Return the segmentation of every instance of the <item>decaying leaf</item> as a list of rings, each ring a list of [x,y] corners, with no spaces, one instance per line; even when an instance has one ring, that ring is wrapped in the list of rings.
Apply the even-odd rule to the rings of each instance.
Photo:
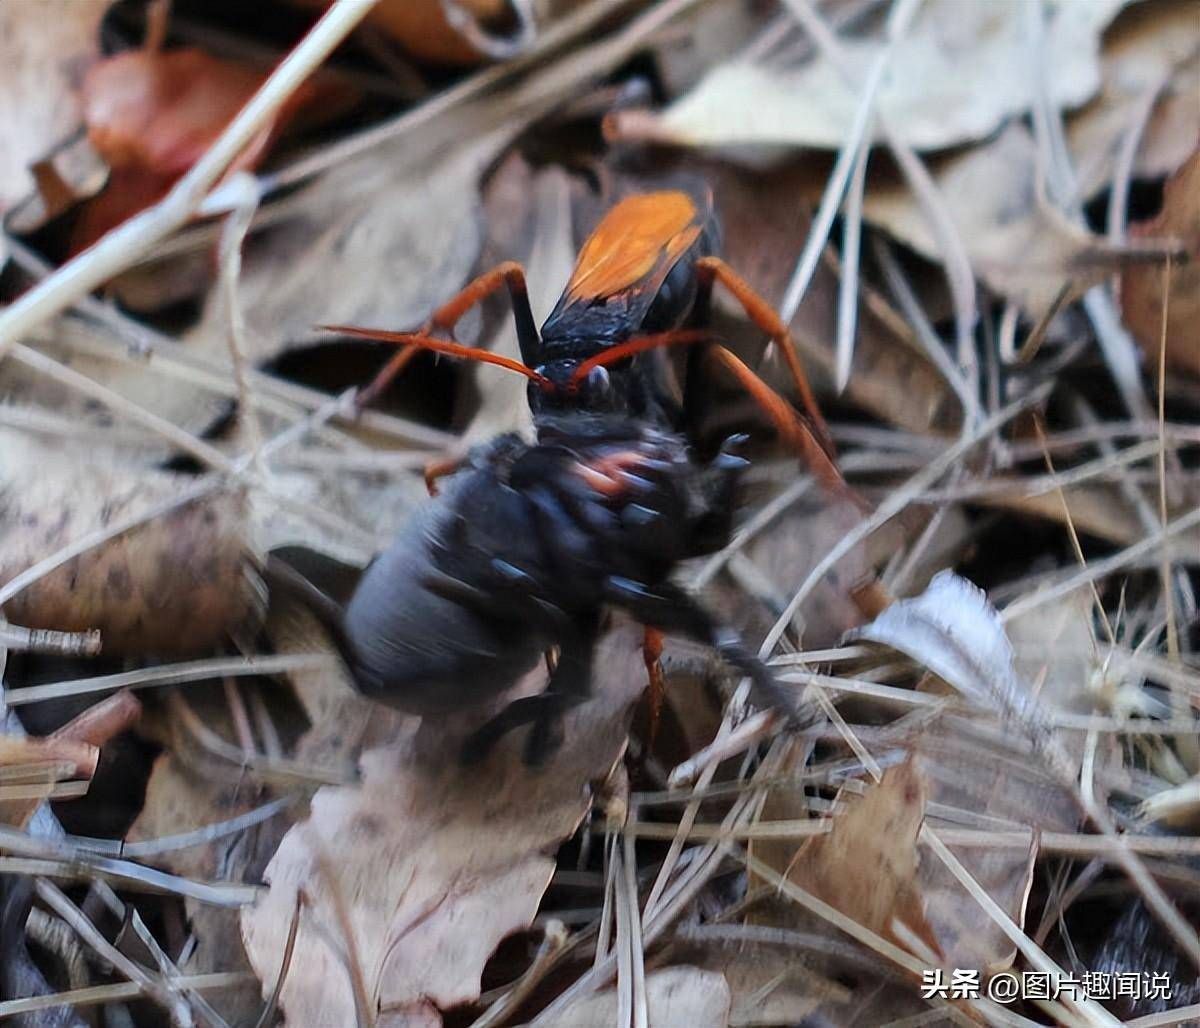
[[[245,631],[260,620],[263,605],[255,558],[247,540],[243,498],[237,492],[221,491],[176,507],[67,561],[26,588],[4,605],[8,620],[30,627],[69,631],[100,630],[106,654],[183,654],[207,651],[221,642],[230,630]],[[0,486],[0,582],[5,582],[66,546],[169,504],[190,482],[178,476],[129,468],[99,454],[73,454],[45,447],[16,431],[0,433],[3,458]]]
[[[84,119],[91,144],[112,170],[107,190],[87,205],[73,230],[72,247],[76,252],[85,248],[110,229],[159,199],[204,153],[266,78],[266,72],[214,57],[198,49],[188,48],[165,51],[137,50],[124,52],[96,63],[86,74],[82,87]],[[238,156],[230,172],[255,167],[278,128],[308,100],[312,91],[302,87]]]
[[[343,1024],[355,1021],[357,978],[368,1010],[382,1012],[390,1025],[440,1023],[438,1010],[478,998],[482,966],[502,937],[530,924],[555,866],[548,853],[574,831],[589,806],[588,782],[607,778],[623,746],[630,704],[646,685],[638,632],[627,625],[606,635],[597,655],[596,698],[567,717],[565,743],[543,771],[533,772],[519,762],[520,739],[506,738],[480,767],[463,767],[457,759],[460,734],[447,735],[447,726],[429,722],[364,755],[362,786],[320,790],[313,800],[311,818],[289,831],[265,874],[271,888],[264,900],[243,915],[244,938],[249,958],[268,990],[277,972],[300,890],[306,896],[292,966],[282,993],[282,1005],[292,1024]]]
[[[1095,249],[1098,239],[1049,206],[1037,188],[1037,148],[1030,132],[1020,123],[1012,123],[991,142],[939,160],[932,169],[941,195],[977,274],[995,291],[1021,305],[1033,318],[1042,315],[1056,298],[1067,279],[1087,273],[1086,256]],[[909,189],[901,183],[888,186],[879,183],[867,191],[863,216],[933,261],[941,258],[938,243]]]
[[[705,167],[723,229],[722,255],[766,300],[777,304],[784,295],[812,224],[807,208],[828,169],[803,157],[770,172],[750,172],[722,163]],[[893,425],[920,433],[951,431],[959,419],[958,401],[942,376],[920,350],[908,325],[877,291],[861,283],[858,317],[858,335],[853,372],[844,395],[848,401]],[[827,256],[820,265],[789,327],[817,392],[829,391],[834,378],[839,274],[835,262]],[[738,310],[719,288],[715,294],[725,312]],[[776,364],[763,369],[769,373],[781,370]],[[761,333],[750,332],[751,337],[761,340]]]
[[[861,511],[849,501],[830,498],[813,489],[773,520],[768,529],[758,532],[728,564],[728,574],[714,586],[716,607],[726,616],[740,623],[749,639],[763,638],[797,589],[828,550],[861,520]],[[863,619],[851,596],[852,588],[869,574],[865,547],[858,547],[825,576],[795,617],[796,632],[807,649],[833,645],[840,636]],[[747,596],[756,601],[748,605]]]
[[[1162,211],[1155,219],[1133,226],[1133,234],[1146,237],[1177,238],[1186,245],[1191,259],[1175,263],[1170,269],[1169,282],[1166,267],[1146,266],[1129,268],[1122,274],[1121,297],[1124,319],[1142,348],[1148,366],[1157,369],[1165,334],[1165,360],[1171,368],[1200,378],[1200,194],[1200,153],[1199,149],[1166,183]],[[1167,302],[1164,333],[1164,292]]]
[[[5,112],[0,159],[0,212],[30,193],[34,186],[29,168],[79,127],[82,111],[79,89],[87,69],[99,56],[98,26],[109,6],[109,0],[49,0],[39,3],[10,3],[0,8],[0,38],[5,40],[6,65],[0,79],[0,106]]]
[[[907,654],[983,708],[1000,712],[1009,719],[1001,730],[982,728],[964,719],[946,718],[920,738],[914,753],[941,819],[987,830],[1028,831],[1028,842],[1016,848],[965,847],[956,853],[965,867],[1017,924],[1023,924],[1039,830],[1073,831],[1080,817],[1073,794],[1036,758],[1035,749],[1045,734],[1045,699],[1073,707],[1081,689],[1069,662],[1056,668],[1052,693],[1034,694],[1020,672],[1031,664],[1019,664],[998,615],[982,591],[950,571],[942,571],[918,598],[896,602],[868,626],[850,633],[851,638],[880,642]],[[1008,966],[1015,954],[1011,942],[942,864],[927,859],[921,863],[920,886],[926,913],[950,965],[995,970]],[[1044,621],[1037,630],[1026,624],[1018,636],[1034,656],[1042,650],[1029,635],[1055,626]],[[1069,617],[1064,628],[1077,624]],[[1041,677],[1049,681],[1050,667]]]
[[[552,310],[572,270],[576,247],[571,234],[571,180],[561,169],[551,168],[535,172],[519,154],[514,154],[493,174],[487,184],[484,197],[487,235],[480,262],[484,269],[508,259],[523,262],[534,317],[540,320]],[[480,368],[474,381],[481,395],[479,407],[465,433],[465,441],[481,442],[505,431],[527,431],[532,426],[525,380],[519,376],[491,374]],[[505,295],[497,305],[502,326],[494,337],[490,350],[515,360],[521,357],[509,299]]]
[[[465,66],[512,57],[527,47],[534,37],[535,28],[528,0],[381,0],[366,18],[366,24],[382,31],[399,43],[410,56],[424,63]],[[291,0],[302,7],[327,7],[330,0]]]
[[[983,730],[962,719],[947,719],[917,740],[913,758],[927,784],[929,803],[938,815],[929,822],[935,832],[965,827],[980,831],[1015,832],[1020,841],[1015,845],[957,845],[952,842],[947,845],[970,874],[1016,924],[1024,926],[1041,831],[1071,832],[1077,828],[1080,817],[1074,796],[1039,765],[1029,745],[1007,733]],[[949,966],[994,971],[1010,966],[1016,953],[1011,940],[929,849],[923,850],[917,883],[927,918]]]
[[[329,339],[317,326],[334,323],[400,330],[415,328],[465,283],[478,257],[483,236],[478,178],[508,133],[466,141],[434,161],[411,158],[393,147],[391,155],[344,165],[320,180],[289,204],[290,217],[248,251],[238,292],[246,317],[245,357],[255,364],[267,362],[294,346]],[[186,335],[188,345],[217,355],[227,349],[226,328],[220,297],[211,293],[202,322]]]
[[[869,785],[860,797],[853,797],[845,790],[839,795],[830,832],[808,840],[796,853],[787,877],[864,927],[903,946],[906,934],[893,926],[897,921],[938,953],[938,943],[926,920],[916,875],[921,861],[916,842],[926,811],[927,788],[922,775],[911,761],[888,770],[877,784]]]
[[[232,767],[225,776],[209,774],[207,768],[190,763],[185,755],[167,751],[156,760],[147,785],[143,809],[125,837],[127,842],[136,843],[192,832],[250,811],[269,800],[240,778]],[[187,847],[168,849],[149,858],[153,863],[173,873],[200,881],[257,882],[288,824],[279,816],[248,828]],[[181,970],[188,974],[251,970],[241,943],[237,911],[188,899],[184,901],[189,928],[196,942]],[[231,1023],[253,1023],[262,1008],[257,988],[252,983],[211,996],[210,1000]]]
[[[1019,0],[1005,0],[965,5],[952,0],[932,0],[921,5],[919,13],[890,54],[887,76],[878,97],[878,110],[903,140],[918,150],[938,150],[986,138],[1011,117],[1030,109],[1036,80],[1030,63],[1035,56],[1028,6]],[[716,65],[697,87],[653,119],[639,112],[632,119],[618,115],[613,122],[618,133],[680,144],[706,146],[796,146],[836,149],[842,145],[859,103],[859,92],[846,84],[837,65],[820,57],[797,67],[752,60],[733,60]],[[1050,94],[1057,106],[1071,110],[1087,101],[1100,87],[1099,40],[1103,29],[1127,0],[1105,0],[1087,5],[1063,0],[1045,5],[1044,56],[1038,58]],[[887,46],[881,34],[874,39],[846,38],[840,44],[860,78]]]
[[[1200,26],[1192,0],[1153,0],[1126,6],[1105,34],[1101,59],[1102,87],[1096,98],[1067,120],[1066,129],[1070,152],[1075,156],[1081,196],[1090,197],[1111,184],[1121,148],[1143,102],[1156,95],[1157,101],[1141,135],[1132,170],[1134,178],[1152,179],[1173,173],[1191,153],[1200,134]]]
[[[656,1026],[719,1026],[729,1024],[731,998],[730,989],[722,974],[690,966],[672,966],[648,972],[644,981],[649,1024]],[[618,1024],[618,996],[613,988],[582,997],[560,1010],[555,1023],[564,1026],[594,1026]]]

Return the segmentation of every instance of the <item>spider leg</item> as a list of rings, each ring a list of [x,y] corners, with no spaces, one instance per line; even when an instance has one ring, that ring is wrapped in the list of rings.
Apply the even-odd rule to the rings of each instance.
[[[800,723],[802,718],[793,695],[778,683],[766,665],[748,649],[736,631],[719,625],[711,615],[681,588],[667,581],[653,586],[614,576],[607,580],[608,601],[626,610],[639,620],[658,629],[679,632],[713,647],[724,661],[749,678],[761,702],[782,712],[793,722]]]

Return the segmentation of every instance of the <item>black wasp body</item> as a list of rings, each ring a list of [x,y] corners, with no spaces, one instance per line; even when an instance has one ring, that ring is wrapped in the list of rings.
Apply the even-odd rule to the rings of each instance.
[[[358,688],[371,698],[414,714],[442,714],[485,703],[503,693],[552,649],[559,655],[545,693],[513,702],[468,741],[467,755],[482,755],[506,730],[533,722],[525,759],[536,764],[555,746],[561,713],[590,694],[593,653],[608,607],[623,609],[649,628],[681,633],[712,646],[731,665],[751,678],[758,699],[794,715],[791,699],[732,629],[724,627],[670,578],[682,560],[719,550],[729,541],[738,476],[747,463],[725,448],[711,462],[698,461],[681,430],[679,409],[662,379],[661,345],[701,342],[756,396],[783,436],[799,447],[827,486],[841,484],[824,442],[827,437],[786,333],[768,307],[720,261],[710,256],[712,213],[683,192],[635,195],[613,208],[584,245],[568,288],[539,333],[534,325],[519,265],[506,264],[477,279],[416,334],[398,334],[338,326],[336,332],[386,339],[406,346],[365,395],[373,395],[417,347],[503,365],[529,376],[536,442],[508,434],[474,450],[440,495],[425,506],[365,573],[341,620],[341,643]],[[790,358],[808,422],[700,328],[716,280],[723,281]],[[467,308],[503,284],[512,296],[523,364],[435,338],[436,329],[448,333]]]

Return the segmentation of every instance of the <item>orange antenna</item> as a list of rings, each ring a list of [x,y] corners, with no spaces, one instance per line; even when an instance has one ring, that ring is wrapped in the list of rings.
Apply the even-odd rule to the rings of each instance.
[[[521,374],[545,389],[552,389],[553,385],[549,379],[519,362],[486,350],[437,339],[420,333],[401,333],[343,325],[319,325],[319,329],[345,335],[423,349],[462,359],[496,366]]]
[[[627,357],[661,347],[679,344],[691,344],[707,341],[714,341],[713,333],[703,330],[681,329],[635,337],[627,341],[608,348],[582,362],[571,375],[570,386],[575,388],[594,368],[608,365]]]

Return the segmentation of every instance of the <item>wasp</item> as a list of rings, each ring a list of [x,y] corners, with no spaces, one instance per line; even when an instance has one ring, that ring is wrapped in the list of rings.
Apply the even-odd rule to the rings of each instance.
[[[630,196],[613,206],[583,245],[565,292],[539,330],[532,315],[522,266],[508,261],[477,277],[415,332],[402,333],[350,326],[322,326],[332,332],[394,343],[401,348],[359,398],[369,404],[420,349],[497,366],[526,376],[536,439],[507,434],[475,449],[365,573],[339,621],[339,644],[361,693],[414,715],[443,714],[496,699],[551,651],[558,655],[544,693],[512,702],[466,741],[464,757],[478,760],[505,732],[532,723],[524,754],[527,764],[540,764],[559,742],[562,713],[589,696],[594,648],[608,608],[621,608],[647,627],[646,662],[655,684],[662,631],[677,632],[711,646],[727,663],[751,680],[756,700],[798,718],[795,701],[737,635],[671,579],[680,561],[724,548],[730,539],[739,478],[747,464],[734,437],[711,460],[701,460],[685,433],[683,407],[666,381],[664,348],[689,345],[727,370],[758,403],[778,432],[829,490],[844,490],[829,435],[785,324],[767,303],[715,253],[717,229],[710,196],[665,190]],[[779,349],[791,372],[801,410],[774,391],[706,329],[713,289],[719,282]],[[521,361],[458,344],[453,330],[467,310],[503,288],[511,298]],[[441,465],[427,475],[431,488],[450,468]]]

